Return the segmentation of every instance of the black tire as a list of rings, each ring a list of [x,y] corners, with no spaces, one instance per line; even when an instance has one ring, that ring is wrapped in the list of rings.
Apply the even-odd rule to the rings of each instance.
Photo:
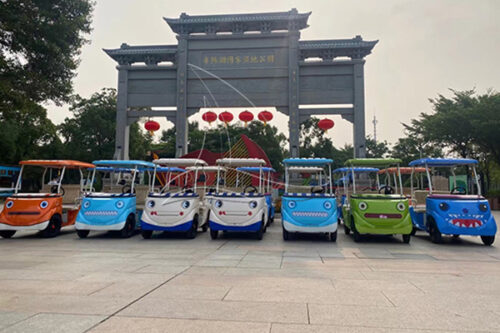
[[[442,235],[438,228],[436,223],[432,217],[428,217],[429,219],[429,231],[430,237],[432,242],[438,244],[442,242]]]
[[[211,228],[210,233],[211,239],[214,240],[218,238],[218,230],[212,230]]]
[[[16,232],[16,230],[1,230],[0,232],[0,236],[7,239],[12,237]]]
[[[411,234],[404,234],[402,235],[403,241],[403,243],[408,244],[410,243],[411,238]]]
[[[460,236],[461,235],[455,234],[452,236],[454,239],[458,239]]]
[[[351,230],[353,234],[353,238],[356,243],[361,241],[361,235],[357,230],[355,225],[354,218],[352,218],[351,221]]]
[[[60,233],[62,222],[61,216],[58,214],[54,214],[51,218],[48,225],[46,229],[42,231],[42,237],[47,238],[52,238],[56,236]]]
[[[145,239],[151,239],[153,234],[153,230],[143,230],[142,229],[141,234],[144,240]]]
[[[195,215],[193,219],[192,225],[190,229],[186,232],[186,238],[190,239],[194,239],[196,237],[198,228],[198,215]]]
[[[262,240],[263,239],[263,235],[265,231],[265,229],[264,216],[263,216],[261,225],[259,229],[255,234],[255,238],[258,240]]]
[[[489,246],[491,246],[494,242],[495,240],[495,236],[481,236],[481,239],[484,245]]]
[[[418,230],[414,225],[412,228],[412,230],[410,234],[412,236],[414,236]]]
[[[345,235],[349,235],[351,231],[347,226],[345,223],[343,224],[344,230]]]
[[[337,231],[330,233],[330,239],[332,242],[336,242],[337,238]]]
[[[274,216],[273,216],[269,218],[269,224],[273,224],[274,222]]]
[[[129,215],[124,226],[120,232],[120,237],[123,238],[128,238],[132,236],[135,230],[135,214],[129,214]]]
[[[202,233],[203,232],[207,232],[208,228],[208,222],[205,223],[205,224],[201,226]]]
[[[284,227],[283,225],[282,230],[283,240],[286,241],[288,241],[290,238],[290,234]]]
[[[78,237],[82,239],[87,237],[88,236],[90,231],[88,230],[76,230]]]

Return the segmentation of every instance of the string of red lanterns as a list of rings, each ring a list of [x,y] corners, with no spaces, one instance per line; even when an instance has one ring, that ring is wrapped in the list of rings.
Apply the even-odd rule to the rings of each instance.
[[[160,125],[158,122],[150,120],[149,120],[144,124],[144,128],[148,131],[150,136],[153,136],[155,131],[157,131],[160,129]]]
[[[233,113],[226,111],[220,113],[217,118],[217,114],[211,111],[207,111],[202,115],[202,119],[210,124],[218,119],[222,122],[227,126],[234,118]],[[254,114],[246,110],[239,113],[238,117],[240,121],[244,122],[246,128],[248,123],[254,120]],[[257,118],[264,123],[265,127],[274,117],[272,113],[266,110],[265,110],[258,113]]]
[[[324,118],[318,121],[318,127],[326,133],[329,129],[333,128],[335,123],[334,122],[333,120]]]

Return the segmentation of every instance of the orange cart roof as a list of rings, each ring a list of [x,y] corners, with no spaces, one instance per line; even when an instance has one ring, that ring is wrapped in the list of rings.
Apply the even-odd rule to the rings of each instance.
[[[392,168],[383,169],[378,172],[378,174],[383,174],[387,172],[390,174],[396,173],[397,172],[397,168],[395,167],[390,167]],[[400,170],[401,174],[411,174],[413,168],[409,167],[400,167]],[[420,168],[415,168],[415,173],[420,173],[425,172],[426,169],[422,167],[418,167]]]
[[[92,168],[96,167],[93,164],[79,161],[71,160],[26,160],[20,162],[20,165],[31,165],[49,167],[57,167],[78,168]]]

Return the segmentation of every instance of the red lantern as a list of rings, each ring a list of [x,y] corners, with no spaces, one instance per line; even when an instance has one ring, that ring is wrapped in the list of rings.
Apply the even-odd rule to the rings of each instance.
[[[248,111],[244,111],[239,114],[239,119],[244,122],[245,126],[246,127],[247,127],[247,123],[253,120],[254,119],[254,115],[250,112]]]
[[[205,112],[202,116],[202,119],[207,122],[208,122],[210,126],[212,122],[216,121],[217,117],[217,114],[211,111],[207,111],[209,112]]]
[[[318,122],[318,127],[325,132],[326,132],[330,129],[334,127],[334,121],[329,119],[323,119]]]
[[[233,120],[233,115],[229,112],[226,111],[219,114],[219,120],[223,122],[227,127],[227,124]]]
[[[267,124],[267,122],[271,121],[273,118],[273,114],[270,112],[265,110],[265,111],[260,112],[258,115],[258,119],[264,122],[264,126],[268,125]]]
[[[159,130],[160,129],[160,125],[158,122],[149,120],[144,124],[144,128],[149,132],[150,136],[153,136],[154,132]]]

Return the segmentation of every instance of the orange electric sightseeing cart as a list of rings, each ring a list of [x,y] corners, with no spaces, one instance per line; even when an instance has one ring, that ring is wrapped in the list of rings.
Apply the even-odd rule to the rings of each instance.
[[[13,194],[6,199],[0,217],[0,236],[4,238],[10,238],[19,230],[31,230],[40,231],[43,237],[53,237],[59,234],[61,227],[73,225],[80,207],[80,201],[84,188],[84,173],[89,168],[94,168],[94,164],[70,160],[28,160],[20,162],[21,168]],[[23,186],[23,177],[28,179],[39,173],[35,168],[43,169],[40,193],[24,193],[20,190]],[[80,182],[76,184],[70,184],[76,182],[79,177]],[[29,180],[24,180],[28,184]]]

